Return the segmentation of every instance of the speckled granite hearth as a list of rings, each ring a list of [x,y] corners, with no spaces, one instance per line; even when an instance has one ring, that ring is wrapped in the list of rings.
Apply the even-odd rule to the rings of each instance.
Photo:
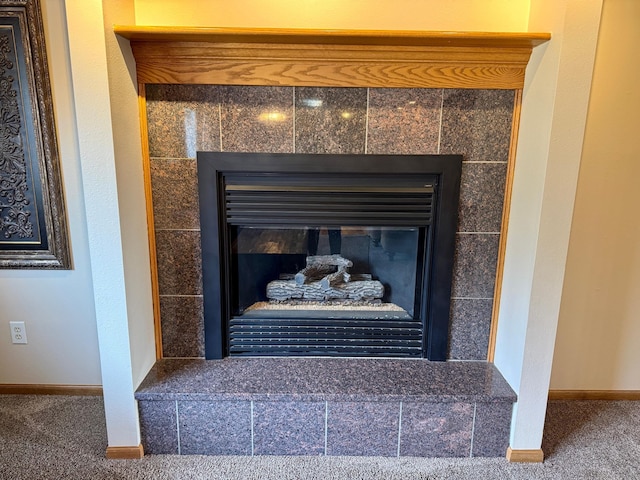
[[[197,359],[164,359],[155,365],[136,393],[145,452],[151,454],[262,455],[319,455],[469,457],[504,456],[508,445],[512,406],[517,397],[494,366],[485,362],[431,362],[422,360],[320,358],[228,358],[223,360],[209,361]]]

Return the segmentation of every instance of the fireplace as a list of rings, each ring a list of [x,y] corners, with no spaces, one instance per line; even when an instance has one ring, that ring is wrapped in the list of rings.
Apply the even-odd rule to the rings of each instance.
[[[507,445],[514,394],[489,362],[493,301],[503,235],[503,205],[508,206],[509,173],[512,166],[524,69],[533,43],[512,40],[498,51],[485,42],[486,34],[461,42],[438,36],[436,42],[414,36],[367,38],[322,33],[299,42],[279,36],[213,38],[192,35],[173,37],[169,48],[145,41],[133,42],[147,115],[153,232],[149,239],[157,255],[158,329],[162,336],[158,362],[137,393],[145,448],[154,453],[385,455],[464,456],[503,455]],[[263,298],[271,281],[290,281],[318,256],[339,254],[349,268],[326,275],[371,275],[371,279],[389,285],[376,263],[362,266],[347,246],[356,237],[368,237],[373,248],[387,248],[391,226],[307,221],[294,226],[270,221],[265,226],[228,222],[225,175],[251,177],[256,171],[245,171],[244,155],[208,173],[213,187],[197,205],[195,151],[360,154],[358,169],[341,172],[366,176],[367,157],[387,155],[387,178],[397,173],[391,154],[463,154],[458,221],[455,236],[452,282],[445,283],[452,294],[448,359],[466,362],[426,362],[419,359],[299,358],[232,358],[211,362],[197,358],[205,354],[202,323],[203,277],[207,344],[217,343],[220,356],[229,352],[226,335],[233,316],[244,317]],[[268,254],[299,255],[292,265],[255,269]],[[269,273],[260,287],[230,290],[248,285],[243,268],[257,278],[256,271]],[[439,228],[442,218],[436,214],[431,225],[404,228],[425,231],[415,244],[428,246],[426,231]],[[281,249],[273,233],[302,237],[296,248]],[[386,289],[381,301],[405,307],[412,302],[384,297],[396,289]],[[270,236],[257,252],[250,251],[256,237]],[[193,214],[223,205],[219,216]],[[433,337],[428,317],[423,317],[427,344]],[[439,306],[423,302],[408,315]],[[217,308],[219,325],[213,329],[208,316]],[[255,184],[231,183],[230,194],[237,185],[255,190]],[[277,178],[288,172],[266,172],[262,177]],[[437,184],[435,209],[443,206]],[[263,439],[279,448],[265,450]],[[311,448],[292,449],[290,444]]]
[[[454,155],[371,155],[261,154],[201,152],[197,154],[201,226],[206,357],[212,359],[227,356],[276,355],[422,357],[445,361],[447,352],[452,271],[462,157]]]

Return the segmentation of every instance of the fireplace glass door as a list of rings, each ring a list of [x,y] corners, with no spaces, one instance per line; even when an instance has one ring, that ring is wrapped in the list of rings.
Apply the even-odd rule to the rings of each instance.
[[[426,229],[415,227],[363,226],[327,226],[271,227],[240,225],[230,228],[231,262],[231,302],[229,329],[229,351],[231,355],[255,354],[266,355],[297,355],[422,356],[422,324],[419,313],[423,278]]]

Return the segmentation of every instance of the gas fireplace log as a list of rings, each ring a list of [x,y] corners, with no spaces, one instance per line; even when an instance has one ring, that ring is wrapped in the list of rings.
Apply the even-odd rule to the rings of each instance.
[[[321,287],[325,290],[327,290],[336,285],[343,283],[348,283],[351,278],[351,274],[347,273],[346,269],[341,269],[336,272],[328,275],[321,279],[320,282]]]
[[[352,274],[354,275],[350,275],[350,281],[359,281],[372,280],[372,278],[373,278],[371,274]]]
[[[379,299],[383,297],[384,293],[384,287],[381,282],[372,280],[354,281],[337,285],[325,290],[319,282],[315,282],[298,286],[295,281],[277,280],[271,282],[267,285],[266,294],[270,300],[277,300],[281,301],[295,299],[321,301],[343,299],[360,300]]]
[[[330,265],[315,265],[313,266],[308,266],[303,269],[295,275],[295,281],[297,285],[302,285],[313,282],[319,280],[325,276],[335,271],[335,267]]]
[[[324,255],[308,256],[306,259],[306,263],[307,267],[320,265],[324,265],[336,267],[348,268],[353,266],[353,263],[349,260],[337,254],[332,255]]]
[[[367,281],[359,281],[346,283],[340,286],[340,289],[346,291],[349,299],[359,300],[366,299],[381,299],[384,294],[384,287],[381,282],[374,280]]]
[[[341,256],[336,254],[337,255],[329,255],[307,256],[306,261],[306,267],[296,274],[295,279],[297,285],[302,285],[319,280],[328,275],[336,272],[336,268],[339,272],[343,269],[346,273],[346,269],[352,266],[353,264],[350,260],[346,259]]]
[[[277,280],[268,283],[266,290],[267,299],[274,300],[306,299],[325,300],[325,292],[320,288],[318,282],[308,283],[310,284],[299,285],[295,282]]]

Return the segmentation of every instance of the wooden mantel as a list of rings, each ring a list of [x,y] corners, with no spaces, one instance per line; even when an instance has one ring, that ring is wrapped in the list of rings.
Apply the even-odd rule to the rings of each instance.
[[[138,80],[141,84],[154,83],[313,86],[518,89],[523,87],[525,69],[533,47],[550,40],[549,33],[504,33],[335,30],[277,29],[239,29],[217,28],[115,26],[115,33],[130,40],[136,61]]]

